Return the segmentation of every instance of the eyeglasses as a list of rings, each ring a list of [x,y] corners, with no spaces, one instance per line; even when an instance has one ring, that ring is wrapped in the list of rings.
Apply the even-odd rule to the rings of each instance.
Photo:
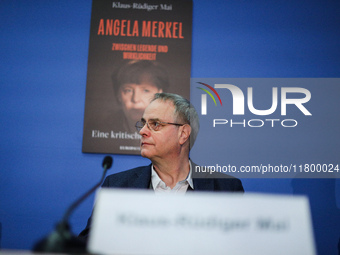
[[[169,125],[171,125],[182,126],[186,124],[172,123],[168,122],[164,122],[152,120],[147,121],[143,120],[140,121],[137,121],[136,125],[135,126],[137,130],[137,132],[140,132],[141,130],[145,125],[146,124],[150,130],[157,131],[159,131],[162,126]]]

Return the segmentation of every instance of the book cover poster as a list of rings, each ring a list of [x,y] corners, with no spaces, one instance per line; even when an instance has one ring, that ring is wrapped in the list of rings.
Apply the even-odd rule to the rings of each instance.
[[[93,153],[126,154],[140,155],[140,136],[135,127],[135,123],[141,118],[145,108],[155,93],[162,92],[177,93],[189,99],[190,93],[191,47],[192,17],[192,2],[171,0],[157,1],[127,1],[93,0],[92,7],[87,78],[82,152]]]

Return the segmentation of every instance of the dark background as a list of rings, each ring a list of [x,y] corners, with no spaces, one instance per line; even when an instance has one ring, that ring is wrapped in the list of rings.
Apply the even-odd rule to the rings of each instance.
[[[0,127],[0,221],[2,225],[1,247],[8,249],[30,249],[37,240],[50,232],[63,213],[66,207],[99,179],[103,155],[81,153],[91,10],[91,1],[25,1],[2,0],[0,6],[1,28],[0,53],[1,58]],[[193,29],[191,77],[234,77],[238,78],[271,77],[339,77],[340,71],[339,31],[340,1],[266,1],[262,0],[256,1],[214,1],[194,0],[193,11]],[[307,194],[310,199],[319,254],[337,254],[337,242],[339,238],[339,215],[340,193],[339,181],[334,179],[314,180],[296,180],[292,189],[292,179],[244,180],[244,187],[247,192],[259,192],[281,194]],[[84,227],[91,210],[93,201],[92,196],[71,217],[72,230],[77,233]],[[115,155],[112,173],[150,162],[139,156]],[[331,146],[324,148],[325,153],[339,149]],[[320,132],[327,132],[326,124]]]

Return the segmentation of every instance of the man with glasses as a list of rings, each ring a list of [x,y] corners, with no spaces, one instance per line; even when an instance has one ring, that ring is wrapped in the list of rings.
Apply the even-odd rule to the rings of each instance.
[[[184,193],[189,190],[198,191],[243,191],[243,189],[241,181],[230,176],[223,175],[224,178],[216,178],[211,175],[209,179],[203,178],[193,178],[194,163],[189,160],[189,152],[194,143],[198,133],[199,127],[199,119],[196,111],[189,101],[179,95],[167,93],[157,93],[145,110],[141,120],[136,123],[136,128],[142,137],[141,140],[141,155],[151,160],[152,164],[148,166],[140,167],[131,170],[108,176],[104,182],[103,187],[131,188],[152,189],[156,192],[169,193]]]
[[[193,176],[193,169],[195,169],[195,165],[189,158],[189,152],[194,143],[198,133],[199,127],[199,123],[198,116],[196,111],[189,101],[179,95],[167,93],[157,93],[145,110],[141,120],[136,123],[136,128],[142,137],[141,140],[141,155],[151,160],[151,165],[139,167],[133,169],[108,176],[101,187],[112,188],[121,188],[148,189],[152,190],[156,193],[172,193],[183,194],[189,191],[214,191],[237,192],[243,192],[243,187],[240,180],[227,175],[219,176],[210,175],[206,178]],[[87,226],[80,234],[80,236],[87,236],[90,224],[90,219]]]

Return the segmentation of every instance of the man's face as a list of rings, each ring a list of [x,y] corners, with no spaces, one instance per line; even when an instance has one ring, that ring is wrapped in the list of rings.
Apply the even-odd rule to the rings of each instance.
[[[129,83],[121,86],[119,93],[119,97],[126,117],[134,121],[138,121],[143,113],[147,105],[149,104],[155,93],[159,93],[163,91],[152,84],[148,83],[144,83],[138,84]]]
[[[167,125],[161,126],[158,131],[150,130],[146,124],[140,131],[141,137],[141,155],[152,160],[162,159],[166,158],[171,158],[179,152],[180,146],[179,141],[180,131],[181,127],[174,125]],[[174,115],[175,109],[174,105],[170,102],[164,102],[159,100],[155,100],[149,104],[145,111],[142,118],[146,121],[156,121],[165,122],[176,123],[176,119]]]

